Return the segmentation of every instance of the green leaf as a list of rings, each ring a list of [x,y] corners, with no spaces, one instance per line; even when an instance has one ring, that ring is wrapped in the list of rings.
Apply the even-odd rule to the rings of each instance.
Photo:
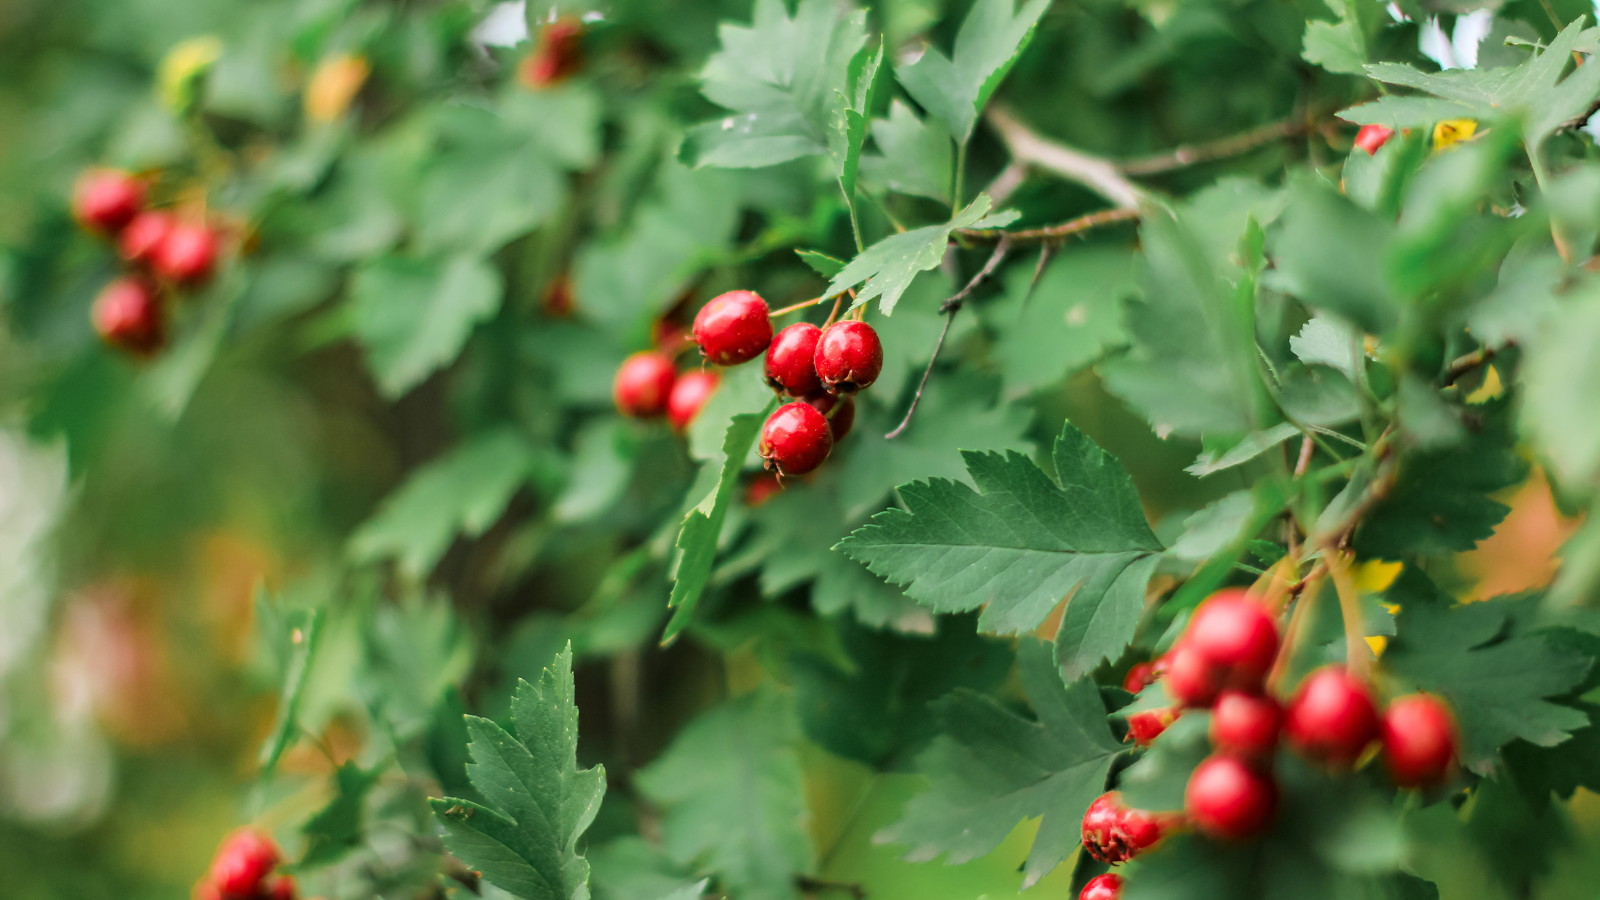
[[[579,431],[574,439],[573,466],[566,488],[556,500],[553,511],[557,520],[563,522],[578,522],[588,520],[605,512],[622,496],[635,472],[635,461],[640,443],[637,431],[619,417],[605,417],[590,422]]]
[[[302,826],[301,831],[307,840],[307,849],[295,868],[302,869],[331,864],[365,841],[364,806],[367,795],[381,773],[378,769],[364,770],[352,761],[339,766],[334,775],[334,797]]]
[[[1594,281],[1586,280],[1535,328],[1535,335],[1524,356],[1519,427],[1563,486],[1577,487],[1591,483],[1600,471],[1600,417],[1593,414],[1600,395],[1600,290]]]
[[[958,229],[971,227],[987,216],[991,203],[987,195],[981,194],[947,223],[927,226],[892,235],[867,248],[834,277],[827,290],[829,296],[838,295],[867,281],[866,287],[859,291],[851,309],[875,299],[880,297],[879,308],[885,316],[892,315],[895,305],[919,272],[936,268],[942,260],[952,232]]]
[[[1382,263],[1395,226],[1377,214],[1357,206],[1326,184],[1308,177],[1297,182],[1283,217],[1283,229],[1275,245],[1277,269],[1282,279],[1278,286],[1314,306],[1337,315],[1371,333],[1384,334],[1398,321],[1400,302],[1384,277]]]
[[[420,592],[407,595],[397,602],[383,603],[376,608],[365,632],[373,689],[369,704],[381,711],[396,739],[403,742],[428,727],[448,692],[461,684],[471,669],[474,657],[472,641],[458,622],[453,607],[442,597],[425,598]]]
[[[668,900],[686,891],[696,891],[690,897],[699,897],[707,882],[693,880],[691,870],[672,861],[660,848],[638,836],[628,835],[616,839],[588,854],[592,869],[591,883],[595,900]]]
[[[829,153],[846,202],[853,211],[856,206],[856,188],[862,150],[868,131],[868,124],[873,104],[875,82],[884,55],[884,44],[881,36],[874,54],[869,45],[857,52],[849,67],[848,90],[840,93],[839,100],[831,117],[828,132]]]
[[[1600,790],[1600,706],[1577,700],[1571,705],[1590,722],[1572,733],[1569,738],[1551,746],[1544,746],[1520,740],[1511,742],[1500,750],[1506,772],[1530,799],[1548,797],[1552,792],[1564,800],[1570,799],[1580,787],[1590,791]]]
[[[845,266],[845,262],[818,251],[810,250],[796,250],[797,255],[814,271],[825,278],[831,278],[839,273]]]
[[[811,871],[812,850],[805,826],[806,811],[798,752],[799,731],[792,702],[770,686],[725,703],[698,717],[682,730],[660,758],[639,773],[636,782],[643,795],[662,809],[661,841],[668,854],[681,863],[693,863],[716,874],[721,892],[749,900],[788,900],[796,895],[795,876]]]
[[[349,550],[354,559],[367,560],[394,557],[408,576],[416,580],[428,574],[458,533],[473,537],[481,534],[499,518],[512,496],[529,477],[536,459],[531,446],[511,429],[499,429],[476,437],[416,471],[382,504],[377,513],[360,526],[350,539]]]
[[[1332,317],[1317,315],[1305,324],[1299,333],[1289,339],[1290,350],[1307,366],[1318,364],[1329,366],[1342,372],[1350,380],[1355,380],[1365,355],[1360,333],[1348,325]]]
[[[604,766],[577,769],[578,710],[575,705],[570,643],[544,672],[538,683],[519,682],[512,704],[515,738],[490,720],[467,716],[472,761],[467,774],[487,804],[455,799],[434,799],[429,802],[445,827],[445,848],[492,884],[526,900],[587,900],[589,864],[577,851],[577,841],[597,814],[606,787]]]
[[[1209,559],[1234,544],[1241,533],[1254,518],[1255,503],[1253,493],[1246,488],[1229,494],[1184,519],[1184,531],[1168,552],[1177,558],[1197,562]]]
[[[916,761],[931,785],[907,804],[903,819],[879,832],[875,840],[911,846],[907,859],[922,862],[947,853],[946,864],[958,865],[991,852],[1022,820],[1042,818],[1024,867],[1023,888],[1031,887],[1068,857],[1078,845],[1082,818],[1091,802],[1104,791],[1113,760],[1124,748],[1109,731],[1098,687],[1088,678],[1065,684],[1046,644],[1026,638],[1019,644],[1018,670],[1036,719],[1027,719],[986,697],[961,688],[933,706],[943,732]]]
[[[1212,751],[1209,735],[1211,716],[1207,710],[1195,709],[1186,711],[1156,738],[1147,752],[1119,775],[1118,788],[1122,793],[1124,801],[1132,808],[1154,811],[1178,810],[1183,808],[1185,790],[1191,773]]]
[[[1198,477],[1204,477],[1243,464],[1272,449],[1290,438],[1300,434],[1300,429],[1290,423],[1281,423],[1266,430],[1249,434],[1226,451],[1220,453],[1212,451],[1203,452],[1185,471]]]
[[[721,49],[710,57],[701,73],[702,91],[709,100],[731,111],[727,117],[692,127],[680,150],[680,158],[690,166],[762,167],[829,151],[829,136],[841,93],[857,100],[850,80],[852,59],[866,39],[864,11],[852,11],[841,18],[832,0],[801,0],[792,18],[783,0],[757,0],[750,27],[723,22],[719,29]],[[837,174],[845,170],[842,158]]]
[[[1371,55],[1371,44],[1386,15],[1382,6],[1374,0],[1328,0],[1328,6],[1340,18],[1337,24],[1319,20],[1308,20],[1304,36],[1303,59],[1337,74],[1366,75],[1364,67]]]
[[[896,68],[901,85],[921,107],[942,120],[957,143],[965,144],[970,140],[977,118],[1031,39],[1037,21],[1049,5],[1049,0],[1028,0],[1018,12],[1014,0],[977,0],[957,35],[952,56],[947,58],[939,49],[929,47],[916,62]]]
[[[1120,464],[1069,423],[1056,443],[1053,457],[1056,480],[1020,453],[966,452],[962,455],[978,491],[945,478],[903,485],[899,491],[907,509],[888,509],[839,543],[840,549],[891,581],[905,585],[908,595],[937,612],[965,611],[985,606],[979,625],[989,631],[1012,633],[1035,629],[1063,598],[1071,597],[1058,639],[1060,656],[1069,673],[1091,671],[1104,658],[1118,656],[1131,638],[1144,607],[1144,589],[1162,547],[1148,527],[1132,483]]]
[[[254,598],[258,626],[275,651],[282,677],[282,686],[274,724],[260,751],[261,777],[265,780],[272,776],[284,752],[293,744],[299,733],[299,709],[320,639],[324,615],[321,609],[289,609],[259,587]]]
[[[953,174],[951,141],[945,129],[931,126],[915,114],[905,103],[897,99],[891,102],[888,118],[873,121],[871,128],[872,138],[883,154],[864,156],[861,161],[863,175],[870,181],[900,193],[924,197],[949,205]]]
[[[736,482],[744,460],[754,443],[768,414],[764,412],[734,416],[724,438],[721,459],[713,459],[705,464],[706,470],[720,473],[714,485],[687,515],[679,533],[676,545],[682,552],[668,606],[675,610],[662,637],[662,643],[672,642],[691,620],[696,605],[711,574],[724,521],[736,490]]]
[[[1097,246],[1072,249],[1055,255],[1029,296],[1035,266],[1015,265],[1005,273],[1005,301],[983,310],[1000,333],[993,355],[1000,365],[1008,397],[1021,397],[1095,362],[1108,351],[1125,345],[1129,339],[1121,324],[1121,304],[1136,292],[1136,255],[1130,248]]]
[[[1473,117],[1476,111],[1471,107],[1451,101],[1425,97],[1391,95],[1337,113],[1339,117],[1357,125],[1377,124],[1398,132],[1404,129],[1431,129],[1437,122]]]
[[[441,260],[385,256],[355,272],[350,289],[355,335],[366,351],[368,363],[384,393],[392,398],[403,395],[435,371],[455,360],[475,325],[491,317],[501,304],[503,285],[499,272],[482,260],[471,256],[456,256]]]

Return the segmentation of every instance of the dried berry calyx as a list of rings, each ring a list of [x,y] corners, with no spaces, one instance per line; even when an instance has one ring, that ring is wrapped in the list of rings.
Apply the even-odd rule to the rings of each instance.
[[[1098,861],[1109,863],[1118,863],[1131,859],[1154,846],[1177,823],[1176,816],[1127,808],[1122,804],[1120,793],[1109,792],[1096,799],[1085,813],[1082,824],[1082,840],[1085,850]]]

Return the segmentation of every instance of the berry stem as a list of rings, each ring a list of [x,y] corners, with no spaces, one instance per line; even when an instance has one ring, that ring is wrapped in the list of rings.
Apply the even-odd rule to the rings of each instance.
[[[823,326],[825,328],[837,321],[842,305],[843,293],[836,298],[832,309]],[[853,301],[856,292],[852,289],[848,291]]]
[[[775,317],[798,311],[806,308],[818,305],[831,298],[825,295],[770,312],[769,317]],[[842,297],[842,293],[838,296]]]
[[[1365,680],[1370,666],[1370,658],[1366,650],[1359,601],[1359,595],[1342,554],[1336,551],[1325,552],[1325,559],[1339,598],[1347,644],[1347,668],[1350,673]]]
[[[1285,629],[1278,653],[1266,682],[1268,688],[1275,692],[1286,670],[1304,628],[1304,622],[1322,587],[1322,580],[1327,572],[1327,566],[1320,561],[1309,574],[1302,585],[1293,611]]]

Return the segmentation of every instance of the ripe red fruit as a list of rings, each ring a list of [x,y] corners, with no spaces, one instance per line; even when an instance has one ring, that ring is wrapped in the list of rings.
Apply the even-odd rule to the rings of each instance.
[[[1138,663],[1131,667],[1125,676],[1123,684],[1124,689],[1130,693],[1137,694],[1164,675],[1168,667],[1167,657],[1163,656],[1154,660]]]
[[[1242,840],[1259,834],[1270,822],[1277,804],[1277,789],[1271,778],[1240,758],[1229,755],[1213,755],[1201,763],[1191,775],[1185,791],[1185,807],[1191,821],[1209,837],[1222,840]]]
[[[1290,744],[1304,756],[1336,765],[1348,765],[1354,763],[1370,743],[1379,736],[1380,726],[1377,711],[1369,689],[1340,666],[1328,666],[1314,672],[1303,681],[1287,710],[1285,730]]]
[[[1137,746],[1147,747],[1176,720],[1179,711],[1174,708],[1161,708],[1137,712],[1128,716],[1129,735]]]
[[[145,196],[145,184],[126,171],[107,169],[95,169],[82,174],[75,187],[73,201],[73,212],[80,224],[88,230],[101,233],[114,233],[124,227],[141,210]]]
[[[154,286],[139,278],[126,277],[113,280],[98,294],[91,311],[91,320],[95,329],[106,343],[140,354],[151,353],[163,344],[165,328],[160,298]]]
[[[1124,881],[1122,877],[1114,873],[1104,873],[1089,880],[1080,894],[1079,900],[1119,900]]]
[[[1236,691],[1225,691],[1218,698],[1213,708],[1210,729],[1211,740],[1216,749],[1247,757],[1269,758],[1276,748],[1283,719],[1283,712],[1277,701],[1267,696]]]
[[[665,411],[676,379],[676,372],[672,360],[665,355],[654,351],[642,351],[629,356],[618,369],[613,385],[613,398],[618,411],[625,415],[638,418],[648,418],[660,415]]]
[[[805,402],[813,406],[828,419],[834,443],[841,441],[852,429],[856,411],[853,397],[846,395],[841,396],[820,392],[807,398]]]
[[[215,233],[203,224],[177,223],[152,251],[152,266],[158,274],[181,284],[200,283],[211,276],[217,253],[217,243]]]
[[[816,346],[822,332],[817,326],[803,322],[788,326],[777,333],[766,353],[764,368],[767,383],[775,390],[797,398],[808,397],[822,392],[822,384],[817,374],[813,359]]]
[[[693,326],[693,334],[704,355],[713,363],[726,366],[739,364],[752,359],[764,352],[772,342],[773,333],[767,305],[755,292],[739,290],[725,293],[711,300],[697,313]]]
[[[1103,862],[1116,863],[1133,858],[1156,844],[1175,823],[1174,817],[1125,807],[1118,792],[1108,792],[1095,800],[1086,812],[1082,826],[1082,839],[1085,849],[1094,858]]]
[[[1440,699],[1426,694],[1418,694],[1396,700],[1388,706],[1381,723],[1381,734],[1384,759],[1393,781],[1401,787],[1425,787],[1440,784],[1448,778],[1457,750],[1457,732],[1451,712]]]
[[[1227,589],[1213,594],[1197,608],[1183,636],[1183,642],[1220,670],[1223,683],[1227,686],[1247,690],[1259,690],[1276,657],[1279,646],[1277,626],[1271,615],[1243,589]]]
[[[720,378],[716,372],[691,371],[678,376],[671,389],[667,405],[668,419],[674,429],[682,431],[688,427],[705,403],[717,388]]]
[[[823,329],[815,349],[814,358],[815,369],[825,388],[831,393],[852,393],[870,386],[880,374],[883,363],[882,345],[874,329],[866,323],[853,320],[843,320]]]
[[[1167,692],[1184,707],[1207,707],[1213,703],[1221,689],[1221,672],[1203,654],[1181,641],[1167,656],[1167,670],[1164,676]]]
[[[1394,130],[1380,125],[1368,124],[1360,129],[1354,142],[1355,147],[1365,151],[1370,155],[1374,155],[1387,141],[1394,134]]]
[[[767,461],[768,468],[776,468],[780,475],[800,475],[816,469],[828,456],[831,451],[833,440],[827,420],[818,410],[806,403],[797,401],[782,406],[771,415],[763,426],[758,449],[759,455]]]
[[[746,487],[745,498],[746,504],[753,508],[761,505],[783,490],[783,485],[778,477],[769,473],[760,473],[753,478]]]
[[[532,88],[543,88],[559,82],[581,69],[582,63],[582,51],[581,42],[583,27],[582,22],[571,18],[554,21],[544,26],[539,35],[537,48],[523,63],[520,74],[523,83]]]
[[[151,261],[158,248],[164,243],[176,224],[175,218],[169,213],[162,211],[146,211],[135,216],[121,231],[117,243],[120,256],[129,263],[147,263]]]
[[[296,900],[296,884],[293,878],[285,875],[276,879],[267,895],[268,900]]]
[[[265,879],[278,864],[280,857],[276,847],[270,839],[257,831],[247,829],[236,832],[224,841],[213,861],[207,877],[226,898],[254,898],[261,890]]]

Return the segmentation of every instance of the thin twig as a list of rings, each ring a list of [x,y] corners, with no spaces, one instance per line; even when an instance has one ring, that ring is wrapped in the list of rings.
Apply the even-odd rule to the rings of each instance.
[[[1312,457],[1313,450],[1315,445],[1311,436],[1307,435],[1303,438],[1296,465],[1293,472],[1295,479],[1303,476],[1307,470]]]
[[[1456,359],[1449,364],[1443,384],[1449,386],[1474,369],[1494,358],[1496,351],[1489,347],[1485,347]]]
[[[1137,207],[1143,195],[1142,191],[1121,173],[1111,161],[1082,152],[1042,137],[1020,122],[1002,107],[992,106],[985,116],[1007,146],[1015,161],[1047,170],[1088,187],[1119,207],[1128,208]]]
[[[1024,181],[1028,173],[1026,165],[1014,160],[993,179],[983,192],[989,196],[995,207],[1002,206],[1009,197]]]
[[[1347,644],[1347,671],[1365,681],[1370,667],[1370,658],[1364,637],[1364,630],[1359,603],[1359,594],[1340,551],[1329,548],[1323,555],[1334,582],[1339,599]]]
[[[1005,236],[1012,244],[1057,243],[1067,238],[1099,227],[1138,220],[1140,213],[1136,208],[1114,208],[1084,215],[1060,224],[1046,227],[1007,232],[999,229],[960,229],[955,233],[961,238],[972,243],[996,241]]]
[[[964,288],[939,306],[940,313],[957,310],[967,297],[996,270],[1008,253],[1011,245],[1010,235],[1002,235],[990,257],[980,271],[976,273]]]
[[[1039,256],[1027,289],[1019,306],[1018,315],[1018,321],[1021,322],[1033,295],[1054,252],[1054,245],[1050,243],[1042,243]]]
[[[918,385],[910,406],[901,423],[894,429],[885,435],[886,440],[893,439],[905,431],[909,425],[915,410],[923,394],[924,390],[951,326],[955,314],[960,311],[958,306],[947,315],[940,334],[935,346],[933,355],[928,364]]]
[[[831,298],[825,295],[819,297],[776,310],[769,313],[769,318],[783,315],[820,304]],[[841,292],[839,297],[843,296]]]
[[[1125,175],[1149,175],[1169,172],[1192,165],[1242,154],[1269,143],[1307,133],[1312,128],[1303,120],[1282,120],[1257,127],[1239,134],[1202,144],[1183,145],[1165,153],[1122,161],[1112,161],[1115,168]]]
[[[1296,585],[1296,589],[1291,589],[1291,594],[1298,593],[1294,609],[1286,626],[1280,648],[1266,683],[1269,689],[1275,689],[1282,679],[1304,626],[1307,611],[1315,602],[1321,588],[1321,582],[1327,571],[1326,565],[1320,561],[1307,576],[1305,580]]]

